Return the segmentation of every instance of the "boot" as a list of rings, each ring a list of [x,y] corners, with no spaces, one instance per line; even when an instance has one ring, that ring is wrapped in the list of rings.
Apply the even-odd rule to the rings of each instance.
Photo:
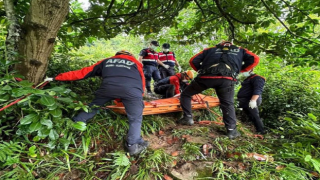
[[[193,118],[190,116],[191,117],[185,116],[184,116],[176,122],[179,124],[184,125],[190,125],[190,126],[194,124]]]
[[[238,129],[234,129],[232,130],[227,130],[227,135],[230,139],[234,139],[241,136],[241,134],[236,130]]]
[[[126,150],[129,152],[130,156],[134,156],[139,154],[149,146],[149,142],[148,141],[144,141],[143,143],[138,144],[134,144],[130,146],[129,147],[127,143],[125,143]]]

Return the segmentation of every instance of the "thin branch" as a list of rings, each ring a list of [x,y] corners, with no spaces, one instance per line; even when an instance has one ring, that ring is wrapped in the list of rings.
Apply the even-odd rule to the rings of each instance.
[[[275,14],[265,2],[266,1],[262,0],[261,1],[267,9],[267,10],[273,14],[273,15],[282,25],[291,35],[301,38],[309,42],[314,43],[318,45],[320,45],[320,44],[309,39],[298,35],[291,31],[279,17]]]
[[[206,17],[204,12],[201,6],[198,2],[199,1],[195,0],[194,1],[201,11],[203,16]]]
[[[223,16],[224,16],[228,23],[229,23],[231,32],[232,34],[232,39],[236,38],[235,37],[235,33],[234,30],[235,28],[232,22],[229,18],[226,12],[224,12],[220,4],[219,0],[214,0],[215,4],[217,5],[218,9],[222,15]]]
[[[297,10],[307,17],[310,21],[311,19],[311,23],[312,22],[314,26],[313,27],[313,31],[315,34],[314,30],[316,23],[317,22],[313,19],[306,13],[298,8],[294,6],[293,6],[286,1],[285,0],[281,0],[282,2],[286,4],[289,8],[291,7]]]
[[[257,22],[253,21],[242,21],[238,19],[235,18],[232,14],[228,13],[226,13],[229,17],[235,21],[240,23],[243,24],[254,24]]]
[[[106,19],[109,17],[111,9],[115,1],[116,0],[112,0],[109,5],[107,11],[105,18]]]

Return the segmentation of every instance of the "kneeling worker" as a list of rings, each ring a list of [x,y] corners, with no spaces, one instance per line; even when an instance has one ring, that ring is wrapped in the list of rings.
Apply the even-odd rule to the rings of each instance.
[[[241,83],[241,87],[237,95],[237,96],[239,103],[239,107],[243,109],[245,113],[249,118],[249,120],[253,122],[255,127],[258,134],[265,134],[264,127],[262,120],[260,119],[258,107],[261,104],[262,100],[262,94],[265,83],[265,78],[254,73],[252,69],[250,71],[242,73],[247,78]]]
[[[180,94],[180,90],[183,90],[187,85],[188,80],[192,80],[194,75],[192,71],[190,70],[189,70],[182,73],[178,73],[172,76],[167,77],[155,83],[154,89],[155,93],[162,95],[163,95],[163,98],[167,98],[172,97],[175,95]]]
[[[96,91],[94,100],[88,105],[92,107],[90,112],[81,112],[72,119],[76,122],[80,121],[85,123],[90,119],[95,116],[99,109],[97,107],[103,106],[106,102],[117,99],[121,99],[125,107],[125,110],[127,114],[129,124],[129,128],[126,141],[126,148],[130,155],[136,155],[143,151],[150,144],[141,138],[141,131],[142,115],[144,107],[143,94],[145,84],[145,80],[142,63],[137,60],[130,52],[123,50],[118,52],[112,57],[104,59],[89,67],[86,67],[80,70],[72,71],[60,74],[54,78],[57,81],[68,81],[81,80],[90,77],[97,76],[101,76],[103,80],[100,88]],[[48,78],[45,80],[54,80],[52,78]]]

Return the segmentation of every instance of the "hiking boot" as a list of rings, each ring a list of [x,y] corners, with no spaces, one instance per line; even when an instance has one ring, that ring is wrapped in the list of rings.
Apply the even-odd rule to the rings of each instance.
[[[242,135],[236,130],[238,129],[234,129],[232,130],[227,130],[227,135],[230,139],[234,139]]]
[[[150,144],[148,143],[150,142],[146,141],[140,144],[134,144],[130,146],[128,146],[127,142],[126,144],[126,148],[130,155],[130,156],[134,156],[139,154],[146,149],[148,148],[146,147]]]
[[[190,126],[194,124],[193,118],[192,117],[184,116],[175,123],[177,123],[183,125],[190,125]]]

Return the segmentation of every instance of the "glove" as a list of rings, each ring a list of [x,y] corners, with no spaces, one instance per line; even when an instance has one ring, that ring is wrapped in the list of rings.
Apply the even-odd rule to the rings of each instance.
[[[167,69],[169,69],[170,66],[165,64],[162,66]]]
[[[178,66],[178,71],[180,74],[181,70],[181,66]]]
[[[180,95],[180,93],[173,96],[174,97],[179,97]]]
[[[43,80],[49,82],[54,80],[54,78],[47,77]]]
[[[257,107],[257,101],[253,100],[250,100],[249,105],[249,107],[253,109]]]

